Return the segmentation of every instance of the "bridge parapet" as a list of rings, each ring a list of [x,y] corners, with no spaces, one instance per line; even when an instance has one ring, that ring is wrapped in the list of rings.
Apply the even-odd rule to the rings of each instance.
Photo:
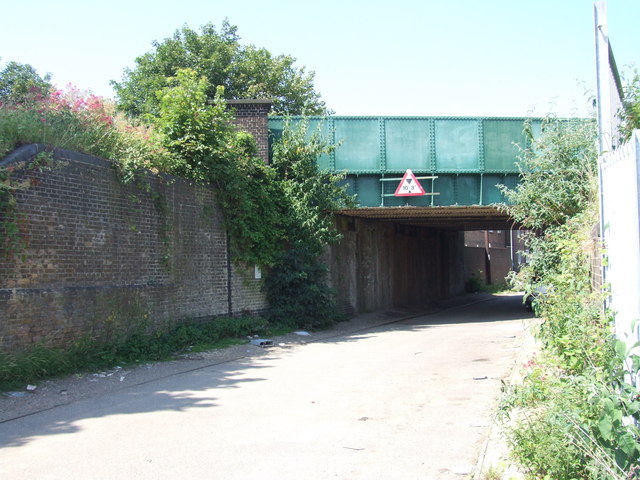
[[[527,146],[527,137],[523,134],[526,118],[464,117],[333,117],[309,117],[309,135],[317,130],[331,142],[340,145],[334,152],[319,159],[319,166],[330,171],[346,171],[349,192],[356,195],[361,207],[384,206],[426,206],[487,205],[506,202],[496,185],[501,184],[513,187],[517,184],[519,176],[517,164],[519,148]],[[397,183],[380,180],[397,177],[398,181],[407,168],[417,175],[434,175],[439,177],[433,181],[433,192],[439,194],[416,197],[389,197],[397,187]],[[279,138],[286,120],[280,117],[270,117],[268,122],[271,138]],[[529,119],[534,136],[541,130],[542,119]],[[425,188],[430,193],[432,185],[429,180]],[[293,123],[302,121],[301,117],[292,117]]]

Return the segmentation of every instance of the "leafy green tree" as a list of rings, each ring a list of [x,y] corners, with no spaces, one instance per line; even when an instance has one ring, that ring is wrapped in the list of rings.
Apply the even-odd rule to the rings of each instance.
[[[325,141],[319,131],[309,132],[307,122],[301,122],[295,126],[286,121],[282,136],[273,145],[272,167],[285,203],[281,219],[286,236],[286,247],[265,280],[265,290],[270,306],[269,319],[275,323],[310,329],[325,328],[342,317],[336,306],[333,293],[327,284],[327,267],[319,260],[327,245],[338,240],[339,236],[335,227],[334,212],[341,208],[354,206],[354,199],[346,194],[346,190],[338,185],[345,176],[319,170],[317,163],[319,157],[330,153],[336,147]]]
[[[623,140],[629,140],[634,129],[640,129],[640,74],[636,69],[630,79],[624,86],[624,96],[625,96],[623,108],[619,112],[621,122],[620,133]]]
[[[0,102],[7,103],[15,103],[27,100],[38,94],[42,95],[46,95],[52,87],[50,83],[50,76],[48,73],[42,78],[31,65],[10,61],[0,73]]]
[[[353,205],[353,201],[337,183],[344,177],[318,170],[317,159],[335,148],[326,143],[318,132],[309,133],[305,122],[295,128],[286,122],[282,137],[274,143],[272,165],[266,165],[256,155],[256,147],[252,136],[234,129],[219,88],[213,104],[207,98],[208,81],[192,70],[179,70],[176,77],[168,81],[169,85],[159,92],[159,112],[155,122],[164,138],[164,146],[179,159],[173,172],[215,185],[231,241],[233,256],[236,263],[257,264],[269,268],[265,281],[265,290],[270,306],[269,318],[274,323],[305,328],[319,328],[328,326],[341,316],[325,279],[327,270],[319,258],[327,244],[338,239],[333,217],[334,210]]]
[[[339,209],[355,206],[353,198],[347,195],[344,188],[338,185],[344,178],[344,174],[336,174],[318,169],[317,161],[320,156],[329,154],[337,147],[328,143],[322,136],[320,131],[309,132],[308,122],[303,121],[293,125],[290,121],[285,121],[282,137],[274,142],[271,167],[275,170],[276,178],[287,200],[287,214],[284,219],[290,245],[304,244],[316,255],[320,255],[326,246],[339,238],[334,225],[334,212]]]
[[[267,266],[274,264],[283,246],[283,230],[279,223],[281,214],[282,196],[274,179],[274,173],[256,154],[255,140],[247,133],[236,130],[232,123],[232,114],[228,111],[222,98],[223,88],[219,87],[213,103],[208,102],[207,92],[210,87],[206,78],[200,76],[193,70],[184,69],[177,72],[177,76],[168,80],[168,85],[158,92],[159,112],[154,122],[163,138],[165,148],[177,158],[172,173],[214,185],[224,214],[225,223],[230,235],[233,256],[237,262]]]
[[[509,214],[526,228],[541,231],[553,226],[561,225],[578,213],[584,210],[597,194],[596,167],[597,163],[597,131],[595,122],[578,119],[562,120],[552,118],[544,121],[541,138],[535,139],[531,137],[532,147],[521,151],[519,166],[521,173],[521,180],[515,189],[500,187],[511,205],[506,208]]]
[[[111,81],[118,99],[119,107],[131,116],[157,115],[159,111],[159,100],[157,92],[168,86],[168,79],[175,77],[179,69],[191,69],[200,77],[205,77],[209,83],[206,92],[208,100],[213,101],[218,86],[224,87],[224,99],[253,98],[268,98],[272,100],[274,112],[285,114],[326,114],[326,107],[313,85],[314,73],[295,66],[295,58],[287,55],[273,55],[265,49],[249,45],[241,45],[236,26],[232,26],[225,19],[219,32],[211,22],[205,25],[197,32],[185,26],[175,32],[172,37],[153,42],[153,50],[138,57],[134,69],[126,69],[121,82]]]

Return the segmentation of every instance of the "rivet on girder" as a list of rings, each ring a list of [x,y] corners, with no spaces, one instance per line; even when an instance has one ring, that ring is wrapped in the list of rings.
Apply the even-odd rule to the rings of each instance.
[[[381,172],[386,172],[386,126],[386,122],[384,117],[378,117],[379,129],[380,146],[379,155],[380,153],[379,162],[379,167]]]
[[[431,174],[435,176],[436,166],[437,168],[436,161],[436,144],[435,123],[435,119],[431,118],[428,122],[430,146],[429,153],[429,166],[432,172]],[[433,197],[432,200],[433,203]]]
[[[333,117],[329,117],[326,121],[329,132],[331,145],[336,145],[335,130],[335,125]],[[329,167],[330,171],[335,172],[336,170],[336,166],[335,149],[332,149],[329,155]]]
[[[484,140],[484,118],[480,118],[482,119],[478,119],[478,129],[479,151],[479,168],[480,172],[484,172],[485,168],[485,163]]]

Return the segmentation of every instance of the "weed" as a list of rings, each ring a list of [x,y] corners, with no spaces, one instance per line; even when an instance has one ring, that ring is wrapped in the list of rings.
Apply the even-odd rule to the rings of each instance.
[[[492,465],[484,471],[481,478],[483,480],[502,480],[503,476],[504,470],[503,468]]]
[[[522,284],[527,294],[544,288],[546,293],[537,297],[534,310],[544,319],[536,335],[544,348],[541,360],[529,364],[523,384],[511,389],[502,402],[503,418],[508,419],[506,431],[512,457],[530,478],[559,479],[627,479],[640,459],[639,431],[637,423],[640,418],[640,397],[636,386],[626,382],[624,378],[636,378],[640,359],[629,352],[623,343],[614,339],[612,333],[612,314],[602,309],[604,292],[592,283],[590,267],[594,255],[592,233],[597,222],[596,131],[592,122],[550,120],[544,122],[542,131],[533,148],[522,151],[522,181],[515,190],[504,189],[513,206],[505,207],[512,216],[532,231],[526,242],[530,251],[529,262],[513,279]]]
[[[108,343],[84,338],[65,349],[51,349],[42,343],[24,352],[14,354],[0,353],[0,390],[6,390],[20,387],[38,380],[83,371],[108,368],[118,365],[134,364],[142,362],[166,360],[186,351],[195,352],[224,347],[245,342],[248,335],[264,335],[270,327],[282,331],[283,327],[278,325],[270,326],[263,318],[255,316],[231,317],[216,318],[205,321],[188,321],[165,331],[145,333],[140,329],[126,338]]]

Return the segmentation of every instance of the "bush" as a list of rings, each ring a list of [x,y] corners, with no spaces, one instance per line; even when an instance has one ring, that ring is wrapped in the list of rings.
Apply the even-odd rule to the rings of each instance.
[[[515,190],[504,189],[513,206],[506,208],[510,214],[533,232],[527,239],[530,263],[511,279],[522,285],[529,294],[543,287],[547,292],[536,299],[536,311],[543,319],[537,334],[544,347],[542,361],[530,363],[522,386],[511,389],[502,404],[503,418],[511,420],[506,429],[513,459],[526,471],[528,478],[563,479],[627,479],[640,458],[640,432],[634,423],[623,418],[639,420],[640,400],[636,388],[625,381],[625,375],[634,379],[640,362],[621,347],[622,343],[612,339],[612,315],[602,309],[604,292],[593,286],[591,279],[591,258],[601,253],[594,250],[592,235],[598,220],[596,177],[595,125],[591,122],[548,120],[543,126],[542,134],[522,156],[522,181]]]
[[[327,270],[319,261],[316,255],[307,248],[299,246],[283,253],[281,260],[272,268],[265,283],[266,296],[270,306],[268,318],[271,323],[313,330],[327,328],[344,317],[335,304],[333,291],[328,287],[326,278]]]
[[[531,478],[573,479],[578,478],[602,478],[625,479],[632,468],[640,459],[640,429],[632,422],[640,420],[640,399],[637,389],[624,381],[624,375],[637,371],[638,360],[635,356],[636,366],[627,371],[620,368],[629,357],[623,342],[613,341],[607,344],[609,364],[602,368],[595,367],[585,368],[581,374],[568,373],[562,363],[551,357],[545,357],[543,362],[529,361],[523,385],[512,388],[503,399],[501,408],[503,420],[512,419],[506,433],[512,456]]]

